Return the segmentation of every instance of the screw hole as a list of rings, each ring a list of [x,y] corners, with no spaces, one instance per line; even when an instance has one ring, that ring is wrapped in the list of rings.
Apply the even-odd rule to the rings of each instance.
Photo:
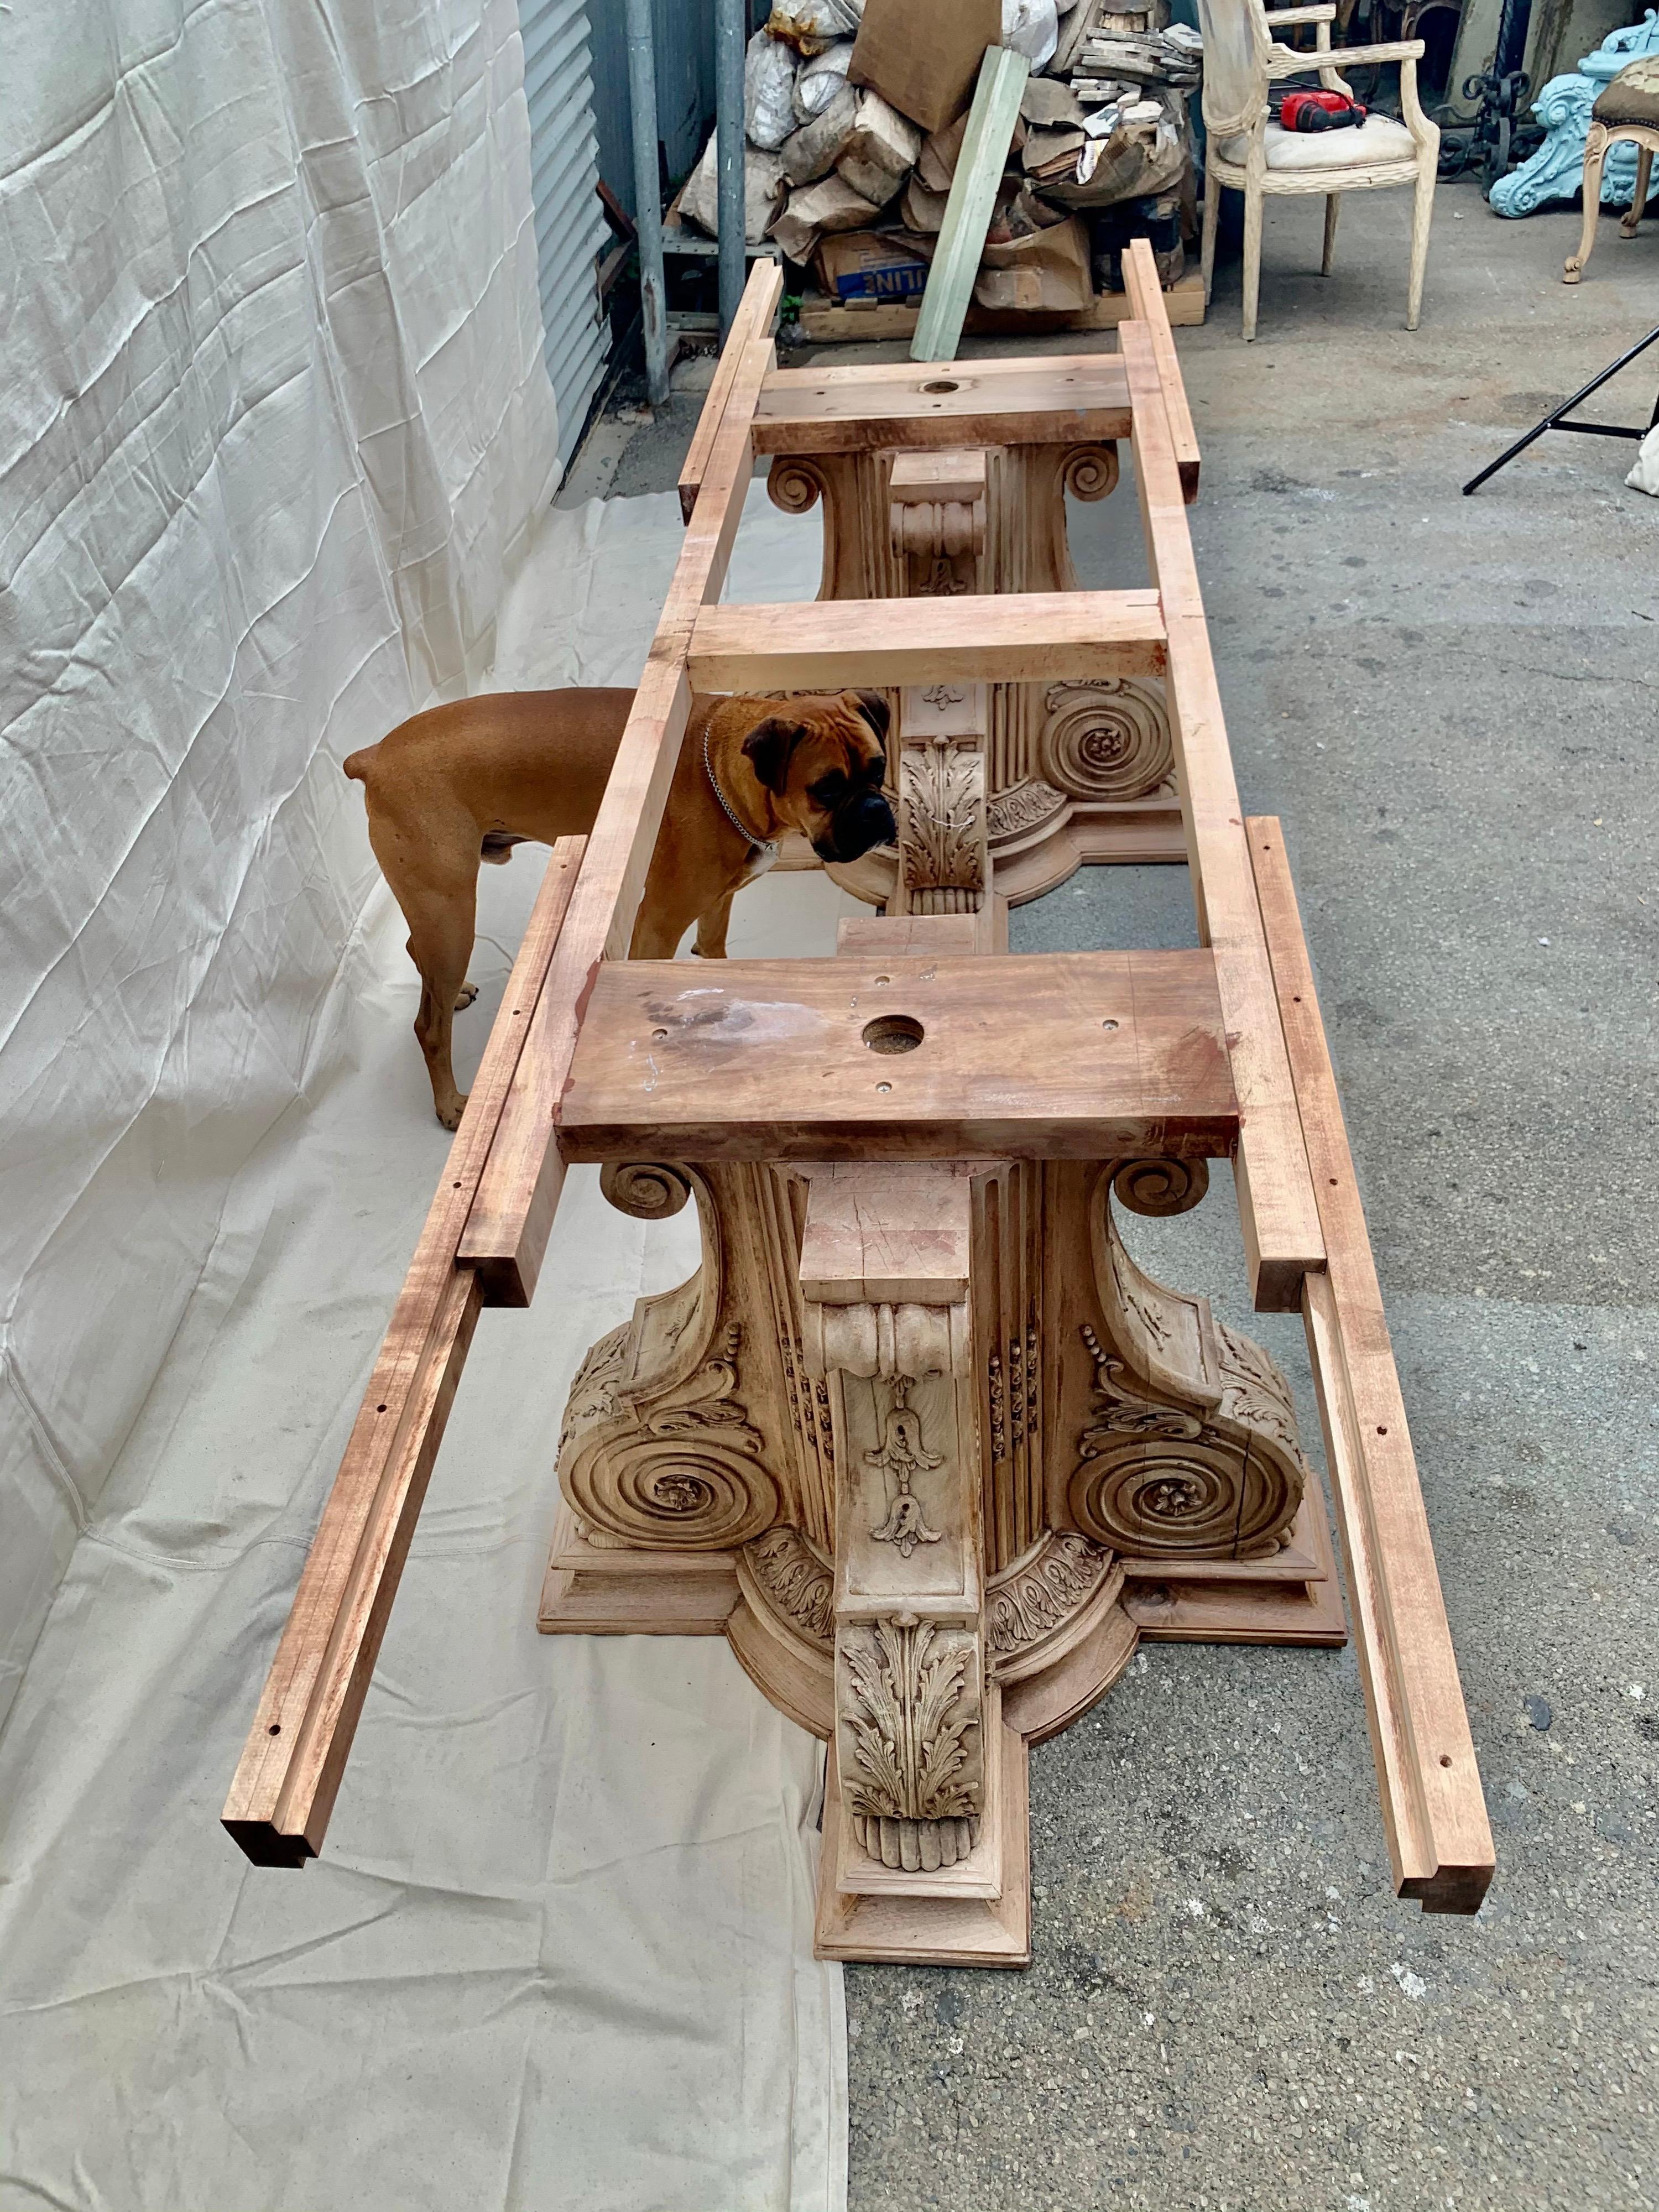
[[[1332,1187],[1335,1187],[1338,1182],[1338,1178],[1333,1176],[1328,1179],[1328,1182]]]
[[[1449,1768],[1453,1763],[1450,1756],[1447,1754],[1441,1754],[1439,1759],[1439,1765],[1443,1768]]]
[[[891,1083],[884,1081],[878,1084],[875,1087],[878,1092],[883,1094],[890,1093],[892,1087]]]
[[[1379,1425],[1376,1432],[1380,1436],[1386,1436],[1389,1432],[1387,1427]]]
[[[1119,1024],[1118,1019],[1109,1018],[1103,1020],[1101,1025],[1103,1030],[1111,1031],[1117,1030]]]
[[[378,1404],[376,1408],[377,1413],[383,1413],[388,1409],[385,1403]]]
[[[269,1727],[268,1735],[274,1737],[279,1735],[281,1731],[281,1723],[273,1723]]]
[[[653,1028],[651,1034],[653,1040],[658,1041],[665,1040],[670,1033],[665,1027]]]
[[[885,987],[890,983],[890,977],[886,975],[881,975],[875,977],[874,981],[877,987]]]
[[[866,1024],[861,1033],[862,1042],[867,1048],[882,1054],[895,1054],[914,1050],[923,1040],[925,1034],[923,1024],[913,1017],[902,1014],[879,1016]]]
[[[958,382],[951,380],[937,380],[926,382],[921,386],[922,391],[928,393],[949,393],[956,392],[960,388]]]

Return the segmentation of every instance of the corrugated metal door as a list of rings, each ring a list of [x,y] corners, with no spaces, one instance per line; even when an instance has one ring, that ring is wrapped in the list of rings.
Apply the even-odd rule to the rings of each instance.
[[[561,457],[568,461],[599,384],[609,346],[609,328],[599,311],[595,260],[608,241],[609,232],[597,193],[598,167],[586,0],[519,0],[530,125],[533,196],[547,364],[558,404]]]

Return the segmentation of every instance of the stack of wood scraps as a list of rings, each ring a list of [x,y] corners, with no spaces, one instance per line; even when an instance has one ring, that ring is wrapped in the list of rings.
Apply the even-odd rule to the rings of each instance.
[[[1015,0],[805,0],[775,10],[750,41],[746,67],[745,229],[748,246],[775,249],[801,273],[787,289],[800,300],[800,334],[810,341],[915,335],[924,293],[939,293],[926,358],[951,358],[962,328],[998,330],[1110,327],[1125,315],[1121,250],[1131,235],[1152,240],[1173,324],[1203,320],[1202,286],[1184,276],[1194,201],[1186,97],[1198,82],[1202,43],[1195,31],[1168,23],[1168,0],[1131,9],[1108,8],[1105,0],[1064,0],[1035,8]],[[716,137],[712,136],[670,217],[713,234],[717,228]],[[995,88],[988,127],[969,128],[980,84]]]

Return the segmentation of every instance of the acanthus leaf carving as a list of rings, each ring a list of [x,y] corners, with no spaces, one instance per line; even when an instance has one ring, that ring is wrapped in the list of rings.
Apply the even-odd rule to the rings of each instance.
[[[977,745],[940,738],[904,744],[900,756],[901,843],[905,883],[911,888],[982,890],[985,883],[986,818],[984,755]]]
[[[902,1612],[867,1625],[842,1627],[838,1647],[847,1694],[841,1703],[842,1780],[845,1802],[863,1848],[885,1865],[914,1868],[953,1864],[974,1845],[983,1807],[981,1698],[976,1644],[969,1632],[941,1628]]]

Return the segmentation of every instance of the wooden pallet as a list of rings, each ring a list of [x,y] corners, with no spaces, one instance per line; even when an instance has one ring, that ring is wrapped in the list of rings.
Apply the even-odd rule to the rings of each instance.
[[[919,307],[896,301],[836,303],[817,291],[806,292],[799,309],[799,326],[802,338],[814,344],[908,339],[914,336],[920,319]],[[1040,333],[1109,331],[1133,318],[1134,308],[1127,293],[1098,294],[1088,308],[1069,315],[1042,315],[969,307],[965,325],[968,334],[1029,337]],[[1205,323],[1206,306],[1201,276],[1196,269],[1188,271],[1163,296],[1167,322],[1174,327],[1194,327]]]

